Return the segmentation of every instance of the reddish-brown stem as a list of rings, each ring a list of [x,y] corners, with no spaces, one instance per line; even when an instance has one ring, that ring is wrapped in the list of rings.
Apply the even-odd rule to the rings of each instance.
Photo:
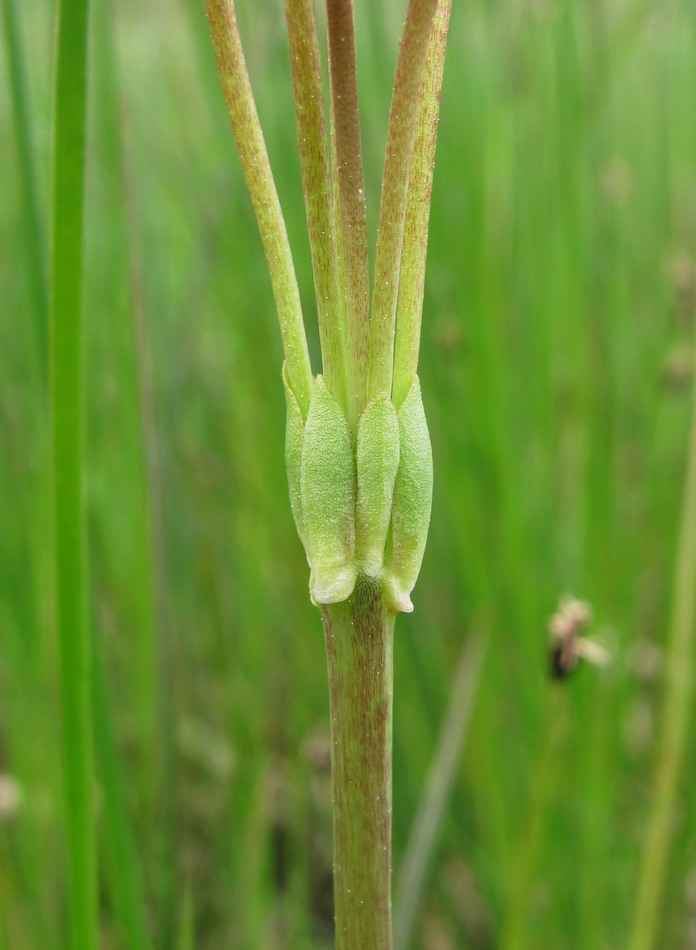
[[[337,194],[336,220],[341,234],[342,268],[345,296],[345,313],[346,397],[349,422],[354,430],[366,397],[369,321],[369,281],[367,235],[358,99],[353,0],[327,0],[327,8],[334,150],[336,164]]]
[[[286,19],[288,30],[299,146],[308,230],[311,250],[322,357],[322,373],[328,389],[340,403],[344,404],[343,327],[343,307],[340,300],[337,239],[331,196],[331,181],[326,124],[324,115],[321,65],[313,0],[285,0]]]
[[[391,950],[391,772],[394,615],[385,608],[379,586],[361,576],[348,602],[323,608],[330,691],[332,752],[332,779],[334,802],[334,901],[337,950]]]
[[[417,371],[425,275],[428,230],[441,89],[452,0],[439,0],[432,27],[422,84],[415,139],[411,162],[399,281],[394,360],[393,400],[398,409],[407,395]]]
[[[394,335],[403,232],[411,159],[416,130],[423,74],[434,15],[439,0],[410,0],[397,66],[389,123],[378,232],[370,326],[368,398],[381,391],[391,395],[393,371]]]

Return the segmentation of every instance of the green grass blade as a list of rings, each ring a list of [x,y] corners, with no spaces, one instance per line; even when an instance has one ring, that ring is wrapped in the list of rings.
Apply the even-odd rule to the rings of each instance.
[[[533,936],[528,920],[537,866],[547,830],[546,819],[557,785],[557,768],[558,752],[567,733],[568,721],[568,710],[567,691],[556,683],[548,695],[543,728],[529,786],[530,798],[526,807],[520,835],[509,871],[509,883],[501,934],[498,943],[501,950],[525,950],[532,947]]]
[[[86,543],[84,489],[84,421],[82,324],[83,218],[87,70],[86,66],[88,6],[85,0],[63,0],[59,3],[56,55],[51,223],[51,284],[50,289],[53,537],[55,626],[59,645],[64,782],[69,868],[69,892],[71,943],[74,950],[91,950],[98,946],[97,865],[94,822],[93,747],[90,686],[91,662],[86,612]]]
[[[130,818],[119,756],[115,741],[108,699],[107,682],[101,646],[98,637],[93,636],[93,705],[97,760],[103,795],[105,827],[109,845],[116,917],[120,924],[129,950],[145,950],[150,945],[147,936],[142,903],[142,882],[138,857]]]
[[[195,950],[195,921],[193,897],[190,885],[185,888],[179,919],[177,941],[177,950]]]
[[[485,636],[476,635],[468,640],[463,650],[452,688],[449,704],[429,773],[426,786],[413,824],[396,887],[394,926],[394,950],[406,950],[410,943],[415,916],[423,889],[426,874],[455,778],[472,712],[488,641]]]
[[[678,789],[688,742],[693,687],[694,643],[696,636],[696,386],[695,382],[690,436],[673,594],[671,631],[667,647],[661,735],[657,755],[653,802],[649,820],[634,914],[631,950],[650,950],[655,947],[671,842],[675,832],[675,809]]]
[[[42,379],[46,379],[48,358],[48,299],[45,258],[45,241],[40,217],[31,127],[26,71],[15,4],[15,0],[1,0],[4,25],[9,84],[23,195],[25,227],[29,280],[35,315],[35,337]]]

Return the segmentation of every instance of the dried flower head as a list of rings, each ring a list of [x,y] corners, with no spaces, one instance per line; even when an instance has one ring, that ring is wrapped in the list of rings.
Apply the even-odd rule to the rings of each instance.
[[[603,666],[607,664],[609,655],[605,648],[593,641],[581,636],[591,619],[591,608],[589,604],[570,595],[563,595],[560,600],[558,610],[549,620],[550,642],[550,659],[551,675],[557,679],[564,679],[575,670],[580,659],[584,659],[594,665]]]

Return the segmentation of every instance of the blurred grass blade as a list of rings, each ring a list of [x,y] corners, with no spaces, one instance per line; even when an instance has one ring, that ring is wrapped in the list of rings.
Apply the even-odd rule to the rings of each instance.
[[[50,288],[53,542],[55,627],[59,645],[64,785],[68,847],[71,944],[74,950],[89,950],[98,946],[97,865],[94,822],[93,749],[90,682],[91,660],[86,611],[86,542],[84,496],[84,423],[82,321],[83,224],[87,30],[88,8],[86,0],[60,0],[58,10],[54,113],[51,224],[51,283]]]
[[[147,936],[142,903],[142,882],[139,863],[123,780],[122,771],[112,726],[104,661],[98,635],[93,635],[93,701],[95,733],[98,767],[103,792],[104,822],[110,850],[113,881],[115,915],[120,924],[129,950],[145,950],[150,945]]]
[[[667,649],[661,736],[657,756],[654,791],[634,913],[631,950],[648,950],[655,946],[671,842],[676,829],[675,808],[677,793],[689,736],[689,725],[692,701],[695,629],[696,625],[696,380],[695,376],[691,425],[673,593],[671,629]]]
[[[406,950],[410,943],[414,921],[422,893],[428,865],[431,858],[461,758],[488,642],[488,635],[476,634],[467,639],[455,676],[446,717],[444,721],[422,799],[412,827],[396,889],[394,928],[394,950]]]
[[[520,824],[521,832],[508,872],[509,880],[507,897],[501,932],[497,945],[502,950],[524,950],[533,946],[534,937],[528,926],[528,921],[536,869],[544,840],[548,811],[555,792],[559,752],[568,733],[569,704],[564,684],[553,683],[548,694],[541,735],[529,785],[529,800],[524,809],[524,816]]]
[[[30,288],[35,314],[35,340],[42,380],[46,380],[48,357],[48,308],[45,257],[45,241],[38,203],[27,78],[16,8],[14,0],[2,0],[2,7],[9,83],[24,205],[24,227],[27,245],[27,258]]]
[[[159,946],[171,947],[176,930],[177,902],[176,849],[177,845],[176,804],[176,765],[173,685],[175,649],[167,589],[167,542],[164,527],[164,495],[158,411],[149,320],[140,201],[134,157],[136,151],[128,99],[123,90],[123,77],[119,72],[116,23],[117,10],[111,0],[94,3],[92,39],[97,44],[93,82],[97,87],[102,136],[106,141],[112,188],[119,201],[119,213],[112,212],[112,232],[121,228],[128,282],[141,457],[143,465],[142,515],[144,536],[141,587],[147,606],[146,621],[139,629],[137,653],[134,657],[135,694],[138,698],[138,735],[150,767],[145,783],[147,791],[141,800],[156,809],[156,868],[150,870],[156,896],[152,916]],[[130,932],[142,931],[142,913],[137,903],[142,893],[137,879],[133,882],[114,880],[122,896],[120,905],[122,918],[128,920]],[[116,800],[111,807],[128,823],[126,796],[114,785]],[[129,868],[116,866],[113,873],[128,876]],[[206,52],[210,49],[206,32]]]
[[[176,943],[177,950],[195,950],[195,922],[192,890],[190,884],[185,889],[180,914],[178,929],[177,944]]]

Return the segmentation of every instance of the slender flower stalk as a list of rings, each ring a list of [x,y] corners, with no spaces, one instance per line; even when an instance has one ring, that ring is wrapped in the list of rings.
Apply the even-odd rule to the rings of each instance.
[[[413,610],[410,595],[420,570],[429,525],[432,491],[432,456],[417,371],[428,221],[439,100],[451,0],[410,0],[398,62],[389,124],[372,303],[369,296],[368,254],[352,0],[327,0],[330,104],[327,144],[317,32],[312,0],[285,0],[305,201],[317,303],[323,372],[312,379],[290,251],[243,57],[232,0],[207,0],[210,28],[229,112],[271,272],[285,350],[283,377],[287,405],[286,460],[291,508],[310,566],[310,596],[323,614],[330,690],[334,805],[334,892],[337,946],[342,950],[388,950],[391,946],[391,805],[392,651],[395,613]]]
[[[359,118],[353,0],[327,0],[332,133],[334,146],[334,161],[336,209],[335,213],[340,235],[341,261],[346,327],[346,353],[347,415],[353,431],[366,400],[369,320],[369,271],[366,213]]]
[[[403,238],[396,321],[396,346],[394,360],[393,402],[398,409],[406,397],[417,371],[425,277],[428,229],[443,71],[452,0],[439,3],[433,20],[432,33],[425,66],[411,165]]]
[[[319,47],[313,0],[285,0],[285,4],[295,96],[298,137],[312,259],[323,362],[323,375],[329,390],[341,403],[345,396],[344,363],[344,324],[345,311],[342,305],[336,233],[333,209],[326,122],[324,116]]]
[[[308,411],[311,389],[311,372],[297,283],[285,226],[254,101],[238,28],[234,5],[230,0],[207,0],[206,5],[216,59],[243,170],[257,220],[271,277],[285,355],[287,374],[303,414]]]
[[[373,396],[380,392],[391,393],[393,372],[394,336],[404,224],[411,165],[419,108],[424,99],[421,94],[423,73],[432,32],[432,22],[439,0],[413,0],[409,5],[397,66],[389,123],[380,212],[371,315],[369,395]]]

